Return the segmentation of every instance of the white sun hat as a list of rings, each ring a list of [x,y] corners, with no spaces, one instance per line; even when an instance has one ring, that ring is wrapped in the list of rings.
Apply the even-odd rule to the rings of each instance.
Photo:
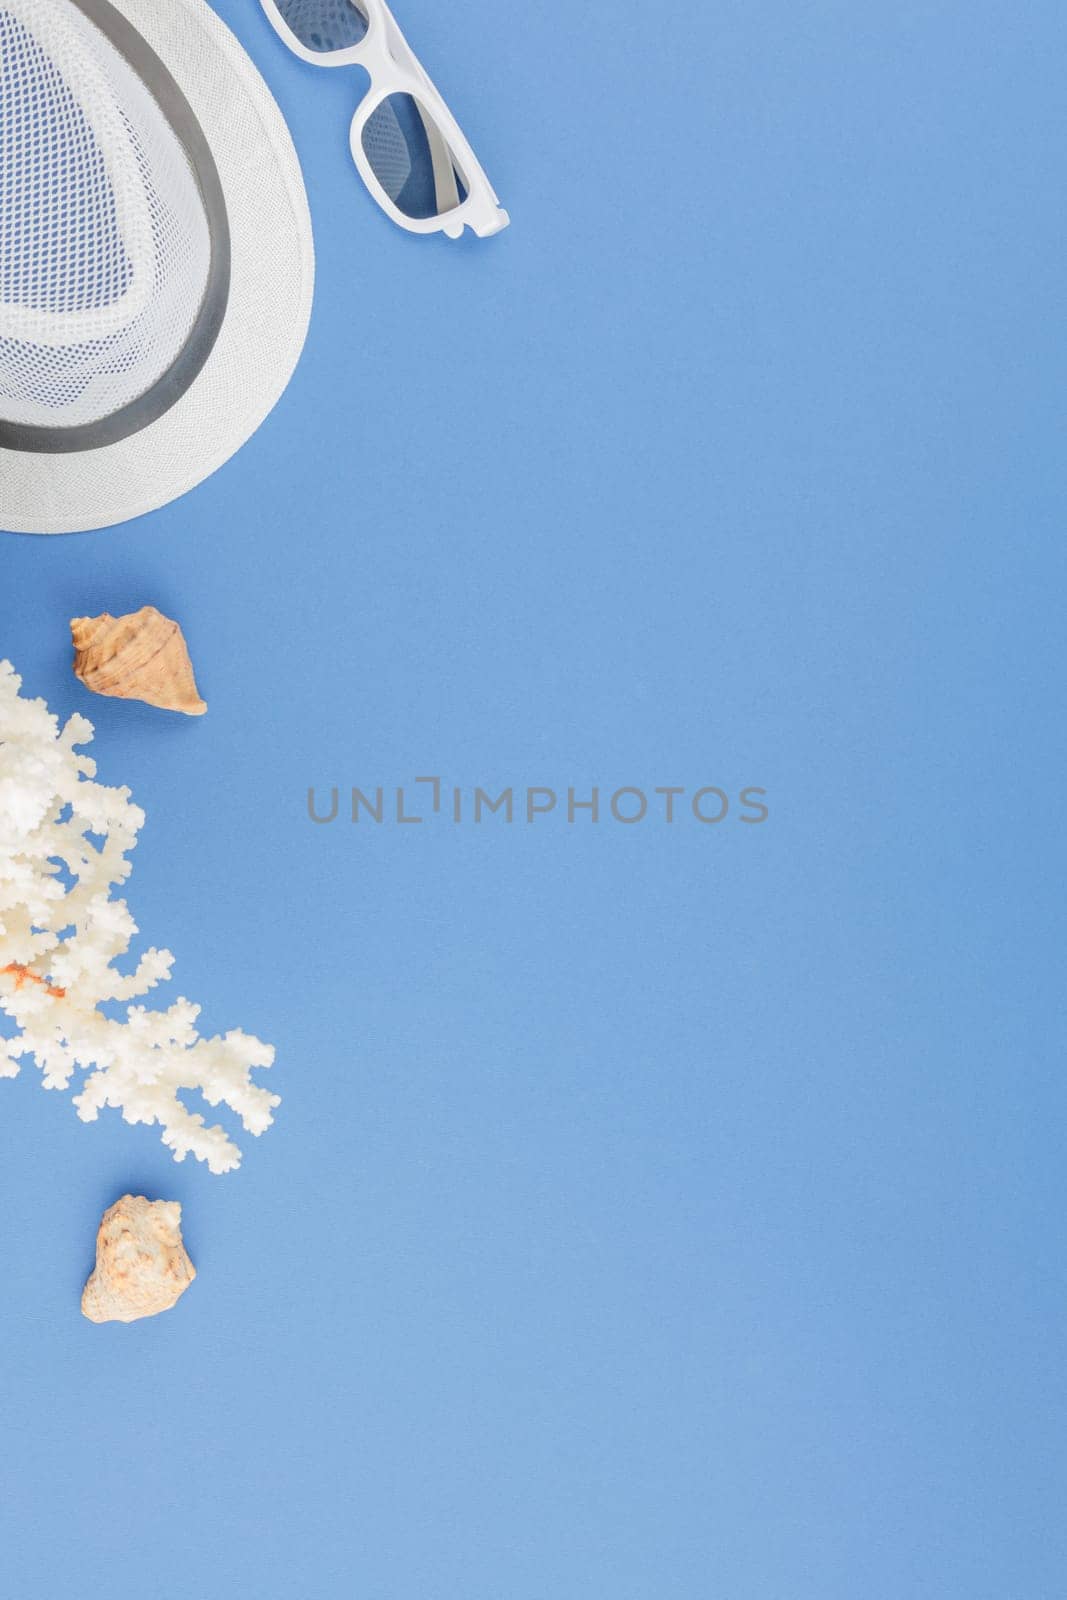
[[[233,35],[201,0],[0,0],[0,530],[54,534],[105,527],[157,508],[189,490],[224,463],[260,424],[283,391],[302,349],[311,307],[314,265],[306,195],[288,129],[268,89]]]

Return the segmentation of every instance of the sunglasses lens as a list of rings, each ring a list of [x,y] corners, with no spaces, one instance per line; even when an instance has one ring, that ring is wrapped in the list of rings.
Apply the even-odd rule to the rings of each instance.
[[[298,42],[307,49],[326,54],[346,49],[361,42],[369,26],[367,17],[354,0],[273,0],[278,13]]]
[[[433,218],[458,207],[468,193],[450,148],[428,112],[408,93],[395,93],[380,102],[362,127],[361,138],[364,153],[382,190],[403,214],[414,219]]]

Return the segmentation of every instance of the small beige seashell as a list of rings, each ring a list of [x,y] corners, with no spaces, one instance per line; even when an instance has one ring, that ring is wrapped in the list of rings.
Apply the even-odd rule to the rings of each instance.
[[[198,692],[185,640],[179,625],[150,605],[137,612],[116,618],[107,613],[94,618],[77,617],[70,624],[75,653],[74,674],[91,690],[102,695],[140,700],[154,706],[198,716],[208,709]]]
[[[98,1231],[96,1265],[85,1286],[81,1302],[82,1313],[95,1323],[111,1321],[128,1322],[155,1315],[171,1308],[197,1275],[185,1250],[180,1231],[181,1206],[177,1202],[153,1201],[126,1194],[105,1212]]]

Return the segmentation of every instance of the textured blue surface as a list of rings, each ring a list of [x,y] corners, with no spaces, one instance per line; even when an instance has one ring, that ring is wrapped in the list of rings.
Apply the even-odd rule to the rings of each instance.
[[[64,539],[3,538],[1,649],[56,709],[92,715],[102,776],[129,784],[149,815],[127,894],[146,938],[176,951],[176,981],[214,1029],[242,1024],[278,1044],[279,1120],[230,1177],[172,1164],[152,1133],[107,1117],[88,1129],[27,1070],[0,1090],[3,1595],[25,1600],[675,1600],[1042,1600],[1062,1592],[1065,1542],[1063,877],[1064,13],[1060,3],[740,0],[670,7],[398,6],[402,23],[469,133],[514,220],[490,243],[421,242],[391,228],[361,190],[345,145],[359,74],[314,72],[286,54],[251,0],[220,5],[279,95],[304,161],[320,252],[316,308],[306,355],[280,407],[238,458],[186,500],[125,529]],[[306,786],[392,786],[429,773],[459,785],[764,785],[772,812],[763,827],[600,823],[311,825]],[[76,1311],[99,1211],[129,1189],[181,1199],[199,1279],[171,1315],[127,1328],[89,1326]],[[210,712],[195,724],[88,696],[68,675],[67,617],[151,601],[184,622]]]

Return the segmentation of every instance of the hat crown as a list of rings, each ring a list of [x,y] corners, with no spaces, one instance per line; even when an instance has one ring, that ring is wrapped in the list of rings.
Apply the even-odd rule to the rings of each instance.
[[[212,238],[201,190],[182,142],[132,53],[125,54],[97,22],[113,12],[99,0],[0,0],[0,419],[12,424],[49,429],[86,428],[131,406],[166,375],[186,345],[203,303],[211,266]]]

